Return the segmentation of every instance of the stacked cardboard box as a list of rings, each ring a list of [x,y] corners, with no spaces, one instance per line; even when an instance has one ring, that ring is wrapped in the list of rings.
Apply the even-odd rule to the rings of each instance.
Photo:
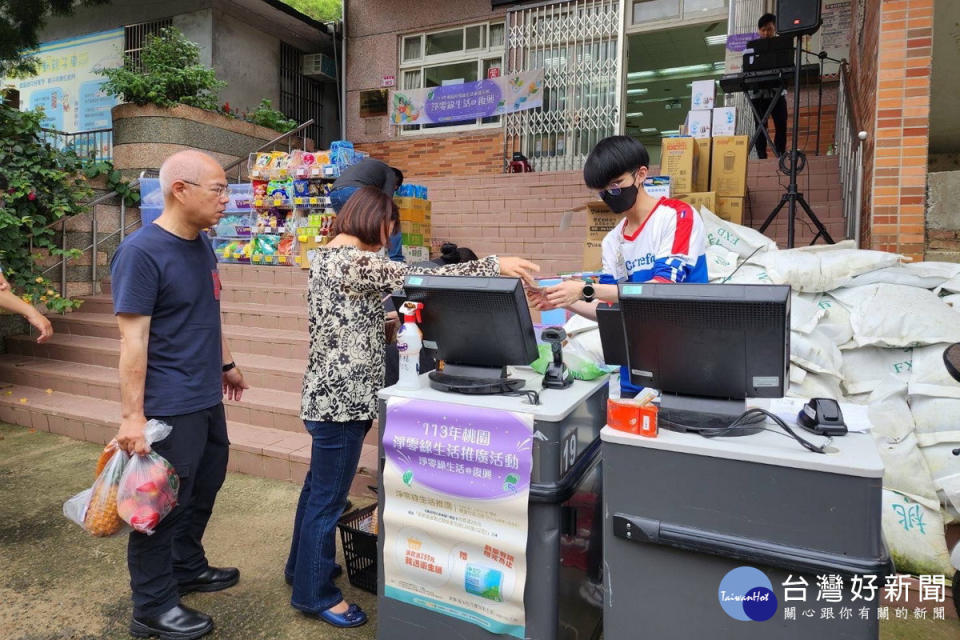
[[[404,256],[409,262],[416,262],[422,259],[429,259],[429,250],[431,239],[432,206],[429,200],[411,197],[395,197],[394,200],[399,210]],[[425,252],[428,258],[422,258]]]
[[[607,233],[618,224],[622,216],[612,212],[603,201],[594,201],[587,204],[587,236],[584,244],[583,261],[583,271],[600,271],[602,267],[602,242]]]
[[[748,136],[715,136],[713,140],[713,147],[711,167],[711,191],[715,192],[717,197],[717,209],[715,213],[723,219],[739,224],[743,224],[744,200],[747,192]]]

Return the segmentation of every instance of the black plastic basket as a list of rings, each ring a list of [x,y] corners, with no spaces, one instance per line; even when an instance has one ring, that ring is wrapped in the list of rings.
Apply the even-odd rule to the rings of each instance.
[[[346,569],[349,581],[354,586],[372,593],[377,593],[378,580],[377,553],[377,534],[359,528],[360,524],[377,510],[377,503],[369,506],[356,510],[342,516],[338,522],[346,564]]]

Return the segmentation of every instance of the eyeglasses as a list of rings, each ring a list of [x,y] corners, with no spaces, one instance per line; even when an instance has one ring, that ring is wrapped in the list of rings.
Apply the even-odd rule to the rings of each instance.
[[[221,197],[226,193],[228,189],[228,185],[217,185],[213,187],[208,187],[208,190],[215,194],[219,197]],[[202,187],[203,185],[187,180],[180,180],[183,182],[195,186]]]
[[[627,187],[622,187],[618,185],[617,186],[609,187],[605,189],[598,192],[599,197],[602,199],[605,194],[615,197],[620,195],[623,188],[627,188],[635,185],[627,185]],[[636,184],[637,174],[633,174],[634,184]]]

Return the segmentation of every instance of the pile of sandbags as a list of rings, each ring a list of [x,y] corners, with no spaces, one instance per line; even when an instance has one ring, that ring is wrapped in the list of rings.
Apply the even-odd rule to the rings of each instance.
[[[773,242],[753,230],[721,220],[704,207],[701,211],[708,239],[707,259],[711,282],[741,284],[788,284],[792,287],[790,395],[801,398],[830,397],[842,401],[869,405],[874,437],[885,465],[883,530],[900,570],[924,574],[952,571],[943,535],[943,523],[960,522],[960,459],[950,451],[960,445],[960,385],[948,375],[941,357],[946,345],[960,341],[960,264],[928,262],[905,264],[902,256],[885,252],[856,249],[851,241],[779,251]]]

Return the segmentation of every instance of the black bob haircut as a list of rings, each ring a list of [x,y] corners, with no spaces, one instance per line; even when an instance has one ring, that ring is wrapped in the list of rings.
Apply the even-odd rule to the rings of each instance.
[[[624,173],[635,171],[641,167],[649,167],[649,154],[643,145],[635,139],[629,136],[611,136],[600,141],[590,153],[585,163],[583,171],[585,184],[592,189],[603,189],[612,181]]]
[[[770,23],[776,23],[776,16],[771,13],[765,13],[759,18],[758,23],[758,29],[761,28]]]

